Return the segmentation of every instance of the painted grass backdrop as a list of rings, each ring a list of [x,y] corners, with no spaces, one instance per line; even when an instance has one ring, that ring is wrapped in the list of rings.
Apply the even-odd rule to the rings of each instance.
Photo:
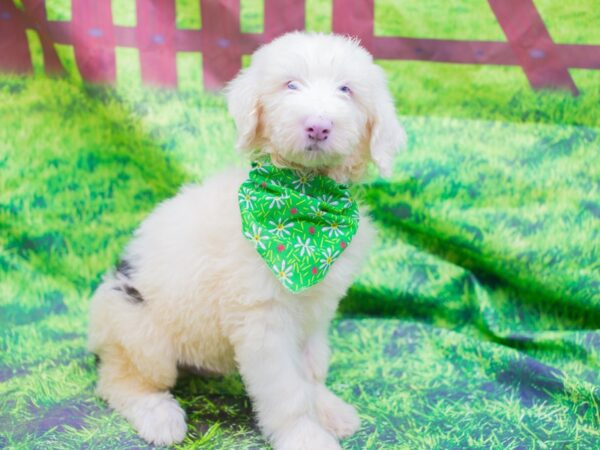
[[[373,179],[354,189],[370,209],[381,234],[367,268],[351,289],[332,328],[333,360],[328,386],[360,410],[362,430],[342,444],[348,449],[444,449],[451,448],[538,449],[599,449],[600,443],[600,71],[570,70],[582,94],[533,92],[519,67],[474,66],[397,61],[381,63],[389,77],[399,114],[409,134],[409,147],[398,159],[391,181]],[[38,75],[32,78],[0,77],[0,449],[148,449],[123,419],[94,396],[95,360],[85,349],[88,300],[102,273],[114,264],[136,225],[162,200],[174,194],[184,182],[197,182],[227,166],[244,164],[234,152],[234,128],[221,97],[198,89],[200,71],[183,71],[179,92],[141,88],[135,50],[118,51],[118,88],[83,86],[76,77],[51,80],[41,75],[41,54],[34,54]],[[183,376],[175,389],[189,416],[189,433],[181,448],[266,448],[252,419],[250,403],[238,376],[213,379]],[[396,2],[376,1],[376,31],[381,34],[501,40],[502,32],[490,19],[487,3],[473,0],[451,8],[438,0]],[[536,3],[556,41],[599,44],[600,16],[593,0],[578,0],[576,9],[588,12],[572,19],[570,2],[541,0]],[[307,9],[307,27],[327,31],[329,2],[310,0]],[[258,2],[245,2],[243,27],[260,28]],[[54,1],[52,13],[60,17],[67,2]]]

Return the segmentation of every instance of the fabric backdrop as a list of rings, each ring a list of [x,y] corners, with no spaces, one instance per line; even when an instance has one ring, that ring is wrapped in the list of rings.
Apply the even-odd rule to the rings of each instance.
[[[217,89],[243,65],[257,45],[293,28],[357,34],[386,71],[410,144],[398,158],[391,180],[370,179],[353,190],[369,208],[380,235],[365,270],[347,294],[331,330],[333,354],[328,386],[358,409],[363,423],[359,432],[342,443],[346,449],[423,449],[476,448],[515,449],[600,448],[600,12],[596,0],[467,0],[459,2],[436,0],[299,1],[169,0],[0,0],[0,129],[0,449],[120,449],[149,448],[120,416],[95,397],[96,362],[85,349],[88,299],[105,271],[114,265],[136,226],[160,201],[173,195],[184,182],[196,182],[231,165],[246,165],[234,151],[235,129]],[[174,391],[189,416],[189,433],[181,448],[266,448],[252,417],[250,402],[238,376],[207,379],[183,375]]]

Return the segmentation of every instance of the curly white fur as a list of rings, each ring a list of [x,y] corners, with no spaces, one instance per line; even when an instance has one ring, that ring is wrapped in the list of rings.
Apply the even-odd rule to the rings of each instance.
[[[98,392],[115,409],[122,413],[148,442],[167,445],[182,441],[186,434],[185,414],[168,390],[175,384],[178,366],[184,365],[224,374],[239,370],[252,401],[259,425],[276,449],[339,449],[338,439],[351,435],[358,429],[359,419],[355,410],[324,387],[329,357],[327,330],[338,304],[364,261],[375,232],[366,216],[362,216],[356,236],[322,282],[296,295],[284,289],[242,234],[236,192],[248,173],[234,169],[205,181],[201,186],[185,186],[177,196],[163,203],[141,224],[123,256],[128,265],[107,274],[91,300],[89,348],[100,356]],[[276,164],[287,167],[312,167],[340,181],[359,179],[371,159],[385,176],[391,172],[393,155],[404,141],[404,133],[398,124],[383,73],[356,41],[340,36],[291,32],[256,51],[251,64],[227,87],[228,106],[237,126],[239,148],[254,155],[267,152]],[[304,123],[309,116],[324,117],[332,123],[330,138],[315,145],[306,135]]]

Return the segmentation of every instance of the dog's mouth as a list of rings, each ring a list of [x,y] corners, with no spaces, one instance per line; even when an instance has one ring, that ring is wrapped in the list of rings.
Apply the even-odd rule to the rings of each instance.
[[[317,143],[311,143],[305,147],[305,150],[309,152],[318,152],[323,151],[323,148]]]

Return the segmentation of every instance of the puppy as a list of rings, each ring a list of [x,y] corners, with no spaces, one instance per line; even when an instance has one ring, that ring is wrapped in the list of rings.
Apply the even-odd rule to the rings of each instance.
[[[260,428],[276,449],[340,449],[338,439],[352,435],[359,428],[359,418],[354,408],[334,395],[325,385],[330,352],[326,334],[339,302],[363,264],[375,233],[366,215],[354,218],[359,225],[350,242],[342,242],[334,263],[327,266],[325,278],[292,291],[286,281],[287,267],[280,275],[257,251],[260,246],[242,231],[240,187],[248,178],[248,170],[231,170],[207,180],[200,186],[185,186],[177,196],[162,203],[137,229],[116,270],[109,272],[90,300],[89,349],[100,357],[97,392],[110,406],[124,415],[147,442],[166,446],[183,440],[186,434],[185,413],[169,392],[176,382],[178,366],[192,366],[224,375],[238,370],[251,397]],[[393,101],[387,89],[384,73],[356,40],[341,36],[294,32],[281,37],[255,51],[251,64],[230,83],[225,94],[238,131],[237,147],[254,161],[264,160],[286,173],[309,173],[341,184],[359,180],[371,161],[385,177],[391,173],[394,154],[404,143],[405,135],[396,118]],[[318,248],[306,246],[307,252],[319,252]]]

